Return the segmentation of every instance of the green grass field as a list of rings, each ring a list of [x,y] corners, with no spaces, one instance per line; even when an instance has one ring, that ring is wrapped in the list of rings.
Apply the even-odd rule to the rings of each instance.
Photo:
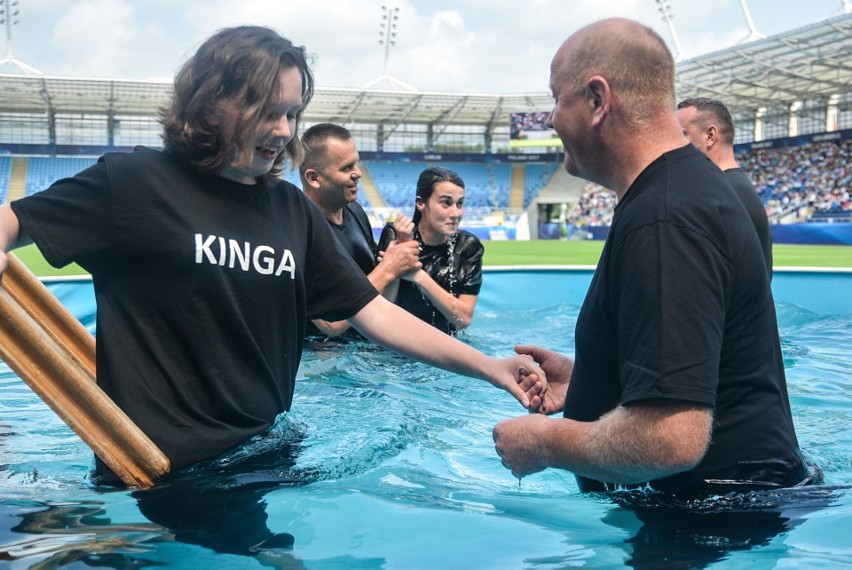
[[[531,241],[491,241],[485,242],[484,266],[571,265],[596,265],[603,246],[603,241],[568,241],[535,240]],[[773,247],[774,267],[811,267],[852,268],[852,246],[829,245],[825,246],[776,244]],[[70,276],[86,274],[83,270],[74,264],[62,269],[55,269],[48,264],[33,245],[15,251],[16,255],[38,276]]]
[[[533,241],[485,241],[484,265],[488,266],[513,265],[597,265],[604,241],[575,241],[535,240]],[[777,244],[773,245],[773,263],[775,267],[835,267],[852,268],[852,246],[827,245],[827,246]]]

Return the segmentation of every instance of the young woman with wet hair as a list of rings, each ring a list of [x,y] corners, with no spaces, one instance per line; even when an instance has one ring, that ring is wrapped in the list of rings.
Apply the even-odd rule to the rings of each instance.
[[[475,235],[459,228],[464,212],[465,189],[463,179],[455,172],[446,168],[429,167],[420,174],[417,185],[415,211],[412,219],[415,224],[415,237],[420,243],[422,268],[403,277],[395,302],[416,316],[448,334],[455,334],[471,325],[482,281],[482,262],[484,247]]]

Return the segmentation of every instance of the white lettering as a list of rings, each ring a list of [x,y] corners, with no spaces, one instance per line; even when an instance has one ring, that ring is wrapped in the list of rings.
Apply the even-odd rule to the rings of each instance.
[[[284,249],[276,266],[276,252],[274,248],[264,245],[254,247],[249,243],[212,235],[206,237],[201,234],[195,234],[195,261],[198,265],[204,262],[233,269],[238,267],[243,271],[255,270],[259,274],[280,276],[284,272],[289,273],[291,279],[295,279],[296,267],[295,259],[291,250]]]
[[[272,257],[274,254],[274,249],[268,246],[260,246],[255,249],[253,256],[253,264],[256,271],[262,274],[272,274],[274,269],[274,261]],[[263,256],[264,253],[268,253],[271,255]]]
[[[774,145],[773,144],[770,140],[766,142],[761,142],[753,143],[751,146],[752,149],[763,149],[770,148]]]
[[[229,240],[230,246],[230,260],[229,267],[234,269],[235,261],[239,261],[240,266],[243,271],[249,271],[250,244],[247,242],[243,242],[243,248],[241,251],[239,242],[235,240]]]
[[[202,234],[195,234],[196,252],[196,263],[199,264],[204,260],[202,256],[206,254],[208,261],[213,264],[216,264],[216,259],[211,250],[210,246],[215,239],[215,236],[209,236],[206,240],[202,242]]]
[[[220,265],[224,265],[226,260],[226,253],[227,251],[225,245],[225,240],[222,236],[218,238],[220,251],[220,256],[218,264]]]
[[[279,276],[282,272],[287,271],[290,273],[291,279],[295,279],[295,269],[296,271],[295,262],[292,253],[289,249],[285,249],[280,263],[275,275]]]

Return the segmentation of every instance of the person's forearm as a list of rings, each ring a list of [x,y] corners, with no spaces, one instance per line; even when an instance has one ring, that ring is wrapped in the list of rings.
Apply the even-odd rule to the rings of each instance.
[[[600,481],[624,484],[640,483],[672,475],[692,468],[699,463],[705,452],[709,441],[713,415],[705,408],[675,405],[675,414],[670,407],[640,406],[631,408],[619,407],[595,422],[580,422],[568,419],[549,420],[545,425],[541,439],[542,450],[547,466],[569,470],[579,475]]]
[[[324,334],[330,337],[335,337],[342,334],[351,328],[351,324],[345,320],[331,322],[320,319],[312,320],[313,324]]]
[[[478,296],[472,295],[464,295],[457,297],[443,288],[424,270],[419,270],[413,276],[412,281],[415,285],[430,301],[447,320],[459,330],[463,330],[471,324]]]
[[[399,286],[400,280],[396,279],[389,285],[385,289],[382,293],[387,300],[391,302],[395,302],[398,296]]]
[[[354,327],[370,339],[416,360],[463,375],[490,380],[493,374],[490,372],[491,360],[480,352],[442,332],[381,297],[376,298],[349,321]]]
[[[6,252],[18,247],[31,243],[31,241],[25,233],[21,231],[20,225],[17,217],[12,210],[9,204],[0,206],[0,250]]]
[[[381,262],[367,275],[368,279],[379,292],[379,293],[384,294],[388,287],[397,280],[397,275],[385,268]]]

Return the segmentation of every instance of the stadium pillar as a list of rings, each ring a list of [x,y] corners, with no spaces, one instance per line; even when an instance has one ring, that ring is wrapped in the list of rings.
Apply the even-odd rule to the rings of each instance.
[[[799,113],[803,106],[802,101],[792,101],[788,107],[788,122],[787,137],[794,137],[799,135]]]
[[[829,97],[826,107],[825,124],[825,131],[830,132],[838,130],[838,124],[839,114],[838,110],[839,96],[838,94],[834,94]]]
[[[115,118],[114,112],[111,108],[108,112],[107,121],[107,132],[108,146],[112,148],[115,144],[115,134],[117,122]]]
[[[755,143],[764,140],[764,129],[763,118],[766,111],[766,107],[762,107],[755,110],[754,123],[754,135],[753,139]]]

